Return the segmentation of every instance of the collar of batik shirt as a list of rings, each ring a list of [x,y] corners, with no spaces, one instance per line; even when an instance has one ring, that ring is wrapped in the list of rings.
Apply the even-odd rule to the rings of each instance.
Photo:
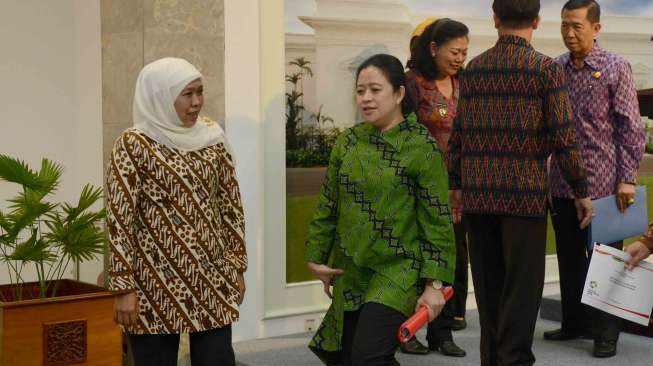
[[[526,39],[522,37],[514,35],[504,35],[500,36],[496,44],[496,45],[503,44],[511,44],[528,48],[533,48],[530,42]]]
[[[370,125],[366,123],[367,127],[366,128],[367,133],[376,136],[376,138],[380,138],[393,147],[397,151],[401,150],[405,136],[406,131],[422,127],[418,123],[415,113],[410,113],[405,118],[405,119],[396,126],[386,131],[382,132]]]
[[[578,69],[582,69],[586,65],[593,70],[600,70],[603,68],[605,61],[605,50],[599,46],[598,42],[596,40],[589,54],[588,54],[584,60],[584,63],[582,67],[578,67],[574,64],[570,53],[567,53],[566,62],[567,66]]]

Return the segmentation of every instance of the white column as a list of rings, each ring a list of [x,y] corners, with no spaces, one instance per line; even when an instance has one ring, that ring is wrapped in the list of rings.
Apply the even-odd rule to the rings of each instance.
[[[261,69],[261,45],[260,0],[225,0],[225,112],[227,136],[234,150],[240,187],[245,211],[247,249],[249,257],[249,267],[245,277],[247,286],[245,301],[241,309],[241,318],[234,328],[234,341],[256,338],[260,335],[260,321],[263,311],[263,236],[264,230],[263,173],[263,130],[261,110]]]
[[[317,319],[326,307],[327,301],[319,285],[309,283],[296,286],[287,286],[285,282],[285,240],[286,236],[285,213],[285,122],[284,115],[285,103],[283,5],[283,0],[225,0],[225,93],[226,131],[234,150],[246,217],[246,230],[249,268],[246,274],[247,290],[246,300],[241,310],[241,321],[234,326],[234,341],[302,332],[305,318]]]

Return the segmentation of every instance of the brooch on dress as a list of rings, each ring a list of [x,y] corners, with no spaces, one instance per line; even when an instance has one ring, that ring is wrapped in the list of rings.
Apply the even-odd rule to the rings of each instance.
[[[446,103],[444,103],[440,101],[439,101],[435,103],[434,107],[435,111],[439,117],[443,119],[447,118],[448,114],[448,109]]]
[[[600,71],[596,71],[592,73],[592,77],[596,79],[599,79],[601,77],[602,73]]]

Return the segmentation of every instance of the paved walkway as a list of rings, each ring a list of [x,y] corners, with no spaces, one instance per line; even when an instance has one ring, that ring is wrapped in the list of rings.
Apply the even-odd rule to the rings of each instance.
[[[542,332],[558,327],[557,323],[544,320],[539,320],[536,327],[534,350],[537,360],[536,365],[549,366],[605,366],[609,365],[640,366],[648,366],[653,365],[653,339],[622,333],[619,343],[617,356],[609,359],[596,359],[591,356],[592,340],[580,340],[557,343],[542,340]],[[243,366],[321,366],[320,362],[313,356],[306,346],[310,338],[310,334],[301,334],[297,335],[253,341],[241,342],[234,345],[238,361]],[[480,331],[476,311],[470,311],[468,318],[469,325],[467,329],[454,333],[454,337],[457,343],[468,352],[468,356],[464,358],[457,358],[445,357],[437,353],[433,353],[426,356],[415,356],[398,354],[398,358],[403,366],[456,366],[479,365],[479,353]],[[423,340],[424,336],[423,330],[418,336]]]

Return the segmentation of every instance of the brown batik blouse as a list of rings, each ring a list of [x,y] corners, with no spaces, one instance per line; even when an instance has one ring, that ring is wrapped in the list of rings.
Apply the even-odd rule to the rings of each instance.
[[[129,334],[172,334],[203,331],[225,326],[237,320],[239,315],[237,301],[239,297],[237,274],[247,269],[247,259],[244,238],[244,216],[232,158],[223,142],[196,151],[186,152],[165,146],[153,140],[137,129],[129,128],[116,140],[107,169],[106,182],[107,226],[109,233],[110,262],[109,287],[112,291],[136,291],[139,304],[138,324],[125,328]]]
[[[415,111],[418,117],[418,121],[426,127],[438,144],[441,150],[446,153],[448,150],[448,141],[452,132],[453,126],[453,122],[456,116],[456,111],[459,94],[459,88],[457,76],[452,78],[453,93],[450,98],[445,97],[438,89],[435,80],[426,79],[423,75],[416,70],[411,70],[406,73],[406,87]]]

